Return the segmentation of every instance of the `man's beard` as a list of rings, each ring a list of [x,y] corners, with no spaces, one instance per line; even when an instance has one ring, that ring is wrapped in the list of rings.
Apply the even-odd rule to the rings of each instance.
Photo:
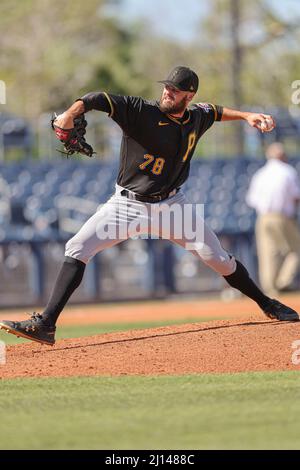
[[[159,102],[159,107],[162,112],[168,114],[173,114],[173,115],[182,113],[183,112],[184,112],[187,106],[187,99],[185,96],[180,102],[176,104],[177,105],[171,103],[167,104],[166,103],[162,103],[162,97]]]

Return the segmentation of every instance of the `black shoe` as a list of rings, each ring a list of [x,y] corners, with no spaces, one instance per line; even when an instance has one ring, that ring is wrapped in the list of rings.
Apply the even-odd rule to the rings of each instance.
[[[264,313],[271,319],[276,319],[280,321],[299,321],[299,316],[297,312],[275,299],[270,299],[270,301],[268,305],[263,309]]]
[[[17,336],[17,337],[21,337],[44,344],[53,345],[55,342],[55,326],[49,326],[44,323],[43,318],[40,314],[34,312],[29,320],[21,321],[22,322],[6,321],[4,320],[0,322],[0,329],[3,329],[7,332]]]

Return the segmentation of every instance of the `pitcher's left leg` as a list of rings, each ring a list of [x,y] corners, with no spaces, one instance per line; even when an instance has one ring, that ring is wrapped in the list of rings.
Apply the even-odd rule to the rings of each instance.
[[[195,248],[190,250],[194,255],[199,257],[205,264],[224,277],[224,278],[230,286],[237,289],[242,293],[255,301],[269,318],[275,318],[282,321],[295,321],[299,320],[298,314],[293,310],[274,299],[271,299],[262,292],[250,277],[248,272],[241,262],[235,259],[234,257],[224,250],[215,234],[203,220],[202,230],[203,240],[197,240],[193,245],[193,240],[187,240],[184,235],[186,231],[182,230],[182,239],[173,238],[172,241],[184,247]],[[196,217],[196,211],[191,211],[191,221],[187,217],[183,218],[183,223],[195,224],[193,217]]]

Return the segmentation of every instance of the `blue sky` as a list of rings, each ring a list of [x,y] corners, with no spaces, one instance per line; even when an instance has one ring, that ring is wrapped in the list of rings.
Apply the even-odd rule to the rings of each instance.
[[[125,21],[133,20],[144,17],[151,26],[157,33],[174,38],[180,41],[189,41],[195,36],[200,19],[206,14],[209,2],[202,0],[123,0],[123,6],[117,8],[113,11]],[[298,16],[300,19],[300,0],[266,0],[283,19],[290,19]]]

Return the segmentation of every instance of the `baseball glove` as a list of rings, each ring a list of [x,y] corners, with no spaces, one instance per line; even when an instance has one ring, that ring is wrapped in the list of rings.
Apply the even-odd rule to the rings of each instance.
[[[57,138],[64,144],[64,151],[58,150],[62,153],[67,155],[67,157],[75,153],[79,153],[87,156],[92,157],[94,153],[93,148],[85,140],[84,136],[86,132],[87,120],[86,122],[84,114],[82,114],[78,117],[74,119],[74,127],[70,129],[63,129],[54,124],[56,117],[57,117],[55,113],[54,116],[51,120],[51,126],[55,133]]]

